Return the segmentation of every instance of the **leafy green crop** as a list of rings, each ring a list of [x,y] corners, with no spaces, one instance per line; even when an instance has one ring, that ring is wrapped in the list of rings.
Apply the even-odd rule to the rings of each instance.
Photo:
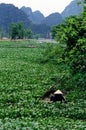
[[[86,128],[86,109],[85,92],[77,90],[72,90],[68,91],[67,90],[68,89],[69,90],[66,86],[68,82],[67,81],[65,85],[62,83],[65,83],[63,74],[64,75],[68,74],[67,75],[68,78],[69,76],[69,71],[67,71],[65,66],[65,71],[63,71],[64,66],[62,64],[61,67],[57,64],[53,64],[49,62],[45,63],[40,63],[39,60],[44,57],[42,57],[42,53],[46,47],[46,43],[40,44],[36,42],[38,41],[12,41],[10,42],[0,42],[0,130],[48,130],[46,129],[53,130],[85,130]],[[67,97],[68,103],[66,104],[60,104],[59,102],[53,103],[48,103],[41,100],[41,96],[43,95],[45,91],[49,89],[51,86],[55,86],[57,89],[61,88],[64,92],[66,90],[67,94],[66,99]],[[57,45],[53,44],[53,47]]]

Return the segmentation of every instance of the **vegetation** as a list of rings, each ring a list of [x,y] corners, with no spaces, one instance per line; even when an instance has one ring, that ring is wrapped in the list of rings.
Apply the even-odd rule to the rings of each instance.
[[[24,28],[22,23],[13,23],[12,25],[11,23],[10,33],[11,39],[23,39],[24,35]]]
[[[22,21],[24,25],[24,27],[28,27],[31,23],[29,19],[27,18],[27,14],[26,16],[24,12],[13,5],[11,4],[6,4],[2,3],[1,5],[0,3],[0,28],[4,30],[7,35],[9,34],[9,28],[12,23],[17,23]]]
[[[10,27],[10,35],[11,39],[19,39],[28,38],[26,39],[31,38],[33,37],[33,31],[32,33],[31,29],[27,28],[29,29],[24,29],[23,23],[19,22],[20,23],[12,23]]]
[[[80,88],[85,89],[86,83],[85,84],[86,74],[86,52],[85,54],[86,50],[86,12],[83,12],[81,15],[77,16],[73,16],[68,18],[60,25],[53,28],[52,33],[53,37],[55,37],[58,42],[59,40],[59,43],[65,45],[65,47],[64,51],[62,55],[62,60],[63,60],[62,62],[66,64],[69,67],[70,71],[72,77],[76,79],[74,80],[77,81],[76,86],[78,87],[82,87]]]
[[[84,130],[86,127],[86,121],[85,123],[86,115],[86,108],[85,91],[82,91],[77,88],[77,92],[72,88],[75,87],[76,82],[69,81],[70,76],[69,71],[65,64],[63,65],[60,61],[62,60],[56,60],[59,62],[55,64],[52,63],[57,62],[51,58],[52,60],[48,62],[44,63],[40,63],[40,59],[43,59],[42,54],[47,51],[46,50],[46,46],[51,48],[51,45],[53,49],[54,48],[58,46],[58,51],[59,49],[59,45],[55,44],[46,43],[40,44],[36,41],[31,40],[33,41],[28,40],[30,41],[14,41],[3,42],[5,41],[0,42],[0,93],[1,91],[0,100],[0,130],[27,130],[25,129],[30,130],[30,129],[35,130],[56,130],[54,129],[62,130],[66,129],[67,130]],[[68,102],[67,104],[63,103],[61,105],[59,102],[53,103],[48,103],[44,101],[41,100],[41,96],[52,86],[54,86],[58,89],[61,89],[62,91],[67,93],[66,97]],[[66,77],[68,79],[65,79],[65,75]],[[61,51],[61,47],[60,45],[60,49]],[[69,90],[70,87],[70,92]]]
[[[33,38],[33,33],[31,29],[29,28],[24,30],[26,31],[23,33],[25,33],[25,37],[26,39],[30,39]]]
[[[5,35],[5,33],[3,29],[0,29],[0,39],[2,39]]]
[[[16,40],[14,41],[0,41],[0,93],[1,91],[0,100],[0,130],[48,130],[46,129],[53,130],[86,130],[86,89],[85,91],[86,83],[85,81],[86,77],[86,53],[85,55],[86,49],[86,14],[85,9],[82,15],[78,16],[74,16],[66,19],[61,25],[55,26],[52,32],[53,36],[57,39],[57,43],[44,43],[42,44],[37,41],[33,40],[21,41]],[[53,85],[56,89],[60,89],[66,95],[67,103],[68,104],[56,102],[50,103],[43,100],[41,98],[48,89],[52,87]]]
[[[46,36],[50,31],[50,27],[44,24],[33,24],[29,19],[25,13],[26,12],[24,12],[20,9],[19,9],[13,5],[11,4],[6,4],[2,3],[1,5],[0,3],[0,35],[2,35],[1,29],[2,30],[3,30],[5,36],[8,37],[9,37],[9,33],[11,32],[9,32],[11,24],[15,24],[14,23],[16,24],[11,26],[15,26],[17,24],[22,22],[25,30],[28,28],[31,29],[32,32],[36,35],[36,34],[40,34],[42,37],[46,37]],[[19,37],[23,37],[21,36],[23,35],[19,36]]]
[[[12,23],[17,23],[22,22],[24,26],[24,29],[28,29],[27,28],[31,29],[33,33],[37,36],[38,34],[41,37],[49,38],[50,31],[52,26],[58,24],[60,24],[62,21],[62,16],[64,20],[65,17],[75,14],[73,15],[77,14],[76,15],[80,13],[82,9],[82,6],[77,6],[77,0],[73,0],[75,1],[71,2],[69,6],[67,6],[67,10],[69,11],[64,10],[62,14],[55,13],[45,18],[44,17],[39,11],[33,12],[32,12],[30,8],[23,7],[20,9],[11,4],[3,4],[5,3],[0,4],[0,36],[10,37],[9,36],[9,28]],[[3,33],[2,32],[1,30],[3,30]],[[29,13],[29,17],[28,15]],[[5,34],[3,35],[1,34]],[[80,5],[80,2],[79,3]]]

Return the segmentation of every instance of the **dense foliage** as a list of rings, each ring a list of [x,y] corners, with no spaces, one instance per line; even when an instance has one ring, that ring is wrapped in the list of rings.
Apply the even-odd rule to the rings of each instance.
[[[23,39],[24,35],[24,28],[22,23],[13,23],[12,25],[11,23],[10,32],[11,39]]]
[[[32,41],[28,40],[30,41],[25,41],[3,42],[5,41],[0,42],[0,90],[1,94],[0,95],[0,130],[48,130],[46,129],[53,130],[85,130],[86,126],[86,109],[85,90],[84,92],[77,89],[77,91],[73,90],[70,86],[76,84],[71,82],[72,85],[68,86],[71,83],[68,84],[64,78],[67,77],[67,81],[69,81],[69,71],[58,59],[58,64],[53,64],[51,63],[55,61],[45,63],[40,63],[39,59],[43,57],[41,52],[46,52],[46,46],[49,46],[55,49],[55,47],[59,46],[60,45],[55,44],[45,43],[41,44],[36,41]],[[63,92],[67,92],[66,98],[67,98],[68,103],[66,104],[62,103],[61,105],[59,102],[53,103],[48,103],[44,101],[42,101],[40,97],[44,94],[46,90],[48,90],[51,86],[55,86],[57,89],[61,89]],[[70,92],[68,91],[68,87],[70,87]],[[59,52],[61,51],[61,47],[60,47],[60,51]]]
[[[60,44],[66,45],[64,50],[64,54],[62,56],[63,62],[69,66],[71,74],[76,77],[75,80],[77,81],[76,86],[83,88],[85,88],[86,84],[85,82],[86,76],[85,71],[86,73],[86,12],[83,12],[81,15],[77,16],[68,17],[63,23],[58,26],[55,26],[52,31],[52,34]]]
[[[19,23],[12,23],[10,27],[10,35],[11,39],[19,39],[28,38],[26,39],[31,38],[33,37],[33,31],[32,33],[31,29],[27,28],[29,29],[24,29],[23,23],[21,22]]]

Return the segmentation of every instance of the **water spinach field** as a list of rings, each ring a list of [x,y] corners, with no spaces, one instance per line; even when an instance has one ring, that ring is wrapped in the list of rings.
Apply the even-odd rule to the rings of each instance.
[[[34,40],[30,40],[28,41],[0,41],[0,130],[86,130],[86,98],[85,91],[77,89],[75,90],[70,88],[72,88],[74,84],[75,83],[68,81],[67,83],[64,79],[64,75],[65,75],[69,76],[69,72],[66,67],[62,66],[64,65],[53,64],[53,61],[49,62],[43,62],[43,57],[45,60],[47,52],[46,47],[50,49],[49,45],[54,47],[59,45],[55,43],[37,43],[39,42]],[[55,86],[58,89],[60,89],[66,93],[67,103],[68,104],[62,103],[62,104],[58,102],[50,103],[46,102],[41,99],[41,97],[51,86]]]

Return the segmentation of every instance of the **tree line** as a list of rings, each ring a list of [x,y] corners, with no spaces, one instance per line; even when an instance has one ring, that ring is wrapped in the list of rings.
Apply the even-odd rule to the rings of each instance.
[[[17,23],[12,23],[10,27],[10,38],[13,39],[21,39],[25,38],[26,39],[33,38],[33,33],[30,28],[24,29],[23,23],[21,22]]]

